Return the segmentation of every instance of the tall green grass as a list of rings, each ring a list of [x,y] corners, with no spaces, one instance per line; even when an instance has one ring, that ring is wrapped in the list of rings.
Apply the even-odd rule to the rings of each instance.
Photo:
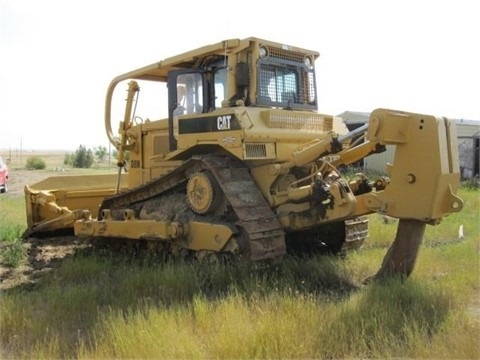
[[[169,358],[370,358],[431,356],[435,357],[476,358],[479,354],[477,340],[479,324],[461,305],[465,293],[452,293],[446,282],[414,278],[404,283],[394,279],[389,282],[359,287],[355,281],[344,281],[355,276],[342,260],[320,257],[304,261],[289,259],[275,268],[259,270],[245,265],[221,267],[182,263],[158,265],[138,263],[130,260],[80,256],[66,261],[64,265],[42,281],[35,290],[26,293],[20,290],[10,291],[0,300],[2,310],[1,323],[1,340],[8,354],[21,358]],[[310,270],[310,276],[306,277],[301,264]]]
[[[0,262],[6,266],[11,267],[18,267],[24,258],[25,252],[22,244],[20,238],[26,226],[26,215],[24,202],[17,198],[2,196],[0,200]]]
[[[428,226],[415,271],[407,281],[392,280],[363,286],[362,280],[376,271],[395,233],[396,223],[384,224],[380,216],[371,216],[370,237],[366,247],[343,258],[320,256],[309,259],[286,258],[282,263],[266,268],[257,268],[243,262],[226,266],[183,262],[162,263],[110,253],[101,253],[84,250],[65,260],[62,265],[41,278],[34,287],[20,287],[4,291],[0,299],[1,358],[79,358],[84,359],[129,358],[180,358],[189,359],[236,358],[447,358],[480,359],[478,340],[480,334],[479,227],[480,191],[461,189],[459,194],[466,202],[462,212],[448,217],[438,227]],[[464,226],[466,239],[458,239],[458,228]]]
[[[0,196],[0,231],[4,231],[3,229],[10,226],[20,226],[23,230],[26,226],[26,217],[25,202],[23,196],[11,197],[8,193]]]

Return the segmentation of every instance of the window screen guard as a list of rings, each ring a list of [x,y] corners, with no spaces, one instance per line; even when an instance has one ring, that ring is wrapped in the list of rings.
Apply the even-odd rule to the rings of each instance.
[[[258,73],[258,84],[257,95],[258,93],[257,103],[263,105],[303,109],[316,109],[317,107],[315,88],[315,78],[313,70],[305,67],[302,62],[292,65],[280,62],[267,61],[269,62],[259,62]]]

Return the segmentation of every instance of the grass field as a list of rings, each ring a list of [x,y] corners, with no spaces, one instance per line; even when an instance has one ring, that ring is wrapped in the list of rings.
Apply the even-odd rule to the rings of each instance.
[[[70,154],[75,153],[75,150],[37,150],[25,149],[21,150],[17,149],[12,150],[0,149],[0,155],[7,163],[10,169],[23,169],[25,166],[28,158],[33,157],[41,158],[46,164],[46,170],[51,171],[58,169],[65,168],[64,162],[66,154]],[[103,163],[96,163],[91,167],[95,170],[100,168],[105,169],[115,168],[115,157],[107,155]],[[93,151],[95,149],[89,149]]]
[[[480,284],[479,280],[480,208],[480,191],[465,187],[458,192],[465,201],[463,212],[449,216],[438,226],[428,226],[416,268],[408,281],[393,280],[362,286],[362,280],[376,272],[396,230],[396,222],[385,224],[381,216],[371,215],[369,240],[362,249],[343,258],[320,256],[309,259],[287,258],[277,266],[258,268],[242,263],[225,266],[182,262],[168,263],[107,252],[85,250],[63,260],[62,264],[29,284],[2,291],[0,302],[0,326],[1,358],[77,358],[81,359],[134,358],[206,359],[219,358],[239,359],[262,358],[429,358],[480,359]],[[24,204],[21,195],[0,198],[0,212],[7,215],[0,218],[0,236],[2,243],[14,242],[25,226]],[[465,238],[458,239],[458,229],[462,224]]]
[[[47,169],[52,169],[63,166],[64,159],[66,153],[71,153],[75,151],[53,150],[42,150],[16,149],[12,150],[0,149],[0,155],[7,163],[10,169],[17,169],[24,168],[28,158],[31,157],[38,157],[45,161],[47,165]]]

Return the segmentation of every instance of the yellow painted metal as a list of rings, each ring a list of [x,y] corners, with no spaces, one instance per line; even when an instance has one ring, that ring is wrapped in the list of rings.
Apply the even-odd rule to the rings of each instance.
[[[191,207],[193,211],[199,214],[204,214],[212,210],[215,195],[214,192],[214,187],[212,183],[212,179],[204,172],[197,172],[190,177],[188,181],[186,190],[187,194],[187,198]]]
[[[86,175],[58,176],[50,177],[35,184],[25,186],[25,194],[27,223],[29,231],[51,231],[64,228],[72,228],[75,220],[85,217],[87,213],[93,217],[97,217],[99,205],[106,196],[113,195],[116,191],[117,175],[113,174],[103,174],[99,175]],[[123,174],[120,179],[121,188],[127,187],[127,177]]]
[[[43,190],[56,191],[60,190],[69,191],[75,190],[76,191],[89,191],[102,190],[106,188],[113,187],[117,181],[117,175],[112,173],[110,174],[95,174],[54,176],[52,176],[33,184],[28,185],[33,189],[38,190]],[[121,174],[121,186],[126,188],[128,179],[126,174]]]
[[[121,238],[133,240],[146,240],[173,241],[179,238],[179,242],[184,248],[197,251],[199,250],[220,251],[225,247],[236,231],[232,225],[208,223],[196,221],[190,221],[185,223],[156,220],[143,220],[134,218],[126,213],[125,220],[105,220],[101,221],[83,220],[79,220],[74,223],[75,234],[79,236],[113,238]]]
[[[104,237],[123,238],[128,239],[171,240],[184,235],[182,224],[177,222],[144,220],[140,220],[126,214],[126,219],[121,221],[111,220],[98,221],[84,220],[77,221],[74,225],[75,234],[79,236]]]
[[[220,251],[226,247],[230,239],[238,232],[233,225],[225,224],[208,223],[197,221],[192,221],[185,226],[188,238],[188,242],[186,245],[189,249],[196,250],[205,250]]]
[[[390,175],[390,182],[384,191],[372,193],[366,196],[366,206],[373,211],[381,212],[393,217],[426,221],[434,221],[439,220],[447,214],[460,211],[463,206],[463,201],[455,195],[460,181],[457,150],[455,128],[449,120],[437,118],[433,116],[388,110],[384,109],[378,109],[372,113],[368,132],[367,139],[380,144],[389,144],[396,145],[395,153]]]

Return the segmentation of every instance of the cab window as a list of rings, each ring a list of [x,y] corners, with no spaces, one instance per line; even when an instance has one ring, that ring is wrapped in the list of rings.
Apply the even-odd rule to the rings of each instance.
[[[179,74],[177,78],[177,100],[176,107],[174,111],[174,116],[197,113],[202,113],[203,109],[203,95],[202,76],[198,73],[190,73],[186,74]]]

